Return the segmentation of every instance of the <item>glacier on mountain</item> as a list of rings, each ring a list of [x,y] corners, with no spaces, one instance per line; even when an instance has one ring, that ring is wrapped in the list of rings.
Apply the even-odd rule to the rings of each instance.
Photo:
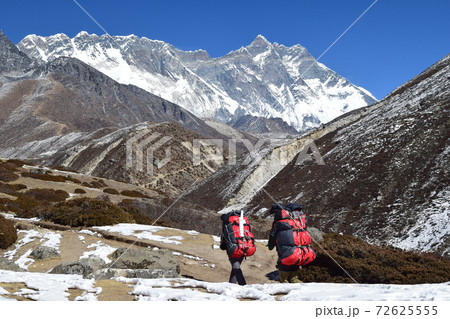
[[[165,42],[132,35],[128,36],[114,36],[89,34],[83,31],[73,38],[61,34],[45,37],[30,35],[26,37],[18,44],[18,48],[30,56],[43,62],[51,61],[61,56],[74,57],[94,67],[120,83],[135,85],[185,108],[200,117],[227,122],[239,116],[248,115],[270,118],[281,118],[299,131],[305,130],[327,122],[349,111],[375,102],[376,100],[368,91],[353,84],[315,59],[303,46],[297,45],[290,47],[270,42],[259,34],[250,45],[229,53],[222,57],[212,58],[205,50],[182,51]]]

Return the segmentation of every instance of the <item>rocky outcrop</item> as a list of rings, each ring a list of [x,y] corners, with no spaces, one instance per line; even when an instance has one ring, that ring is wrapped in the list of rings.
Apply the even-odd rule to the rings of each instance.
[[[71,262],[65,263],[58,265],[51,270],[50,273],[59,274],[74,274],[81,275],[86,278],[95,278],[95,272],[107,266],[104,260],[98,257],[91,257],[89,258],[85,258],[75,262]]]
[[[166,249],[155,250],[145,249],[119,248],[109,257],[113,260],[107,264],[103,259],[96,257],[83,258],[78,261],[60,264],[52,269],[49,273],[72,274],[79,274],[86,278],[108,279],[121,276],[129,278],[175,278],[180,276],[180,267],[171,251]]]
[[[0,257],[0,269],[7,270],[15,271],[18,272],[22,272],[26,270],[22,268],[18,265],[12,261],[11,261],[6,258],[4,258]]]
[[[60,255],[60,253],[54,248],[45,246],[41,246],[37,248],[36,248],[31,252],[31,256],[35,259],[39,260],[44,259],[59,257]]]

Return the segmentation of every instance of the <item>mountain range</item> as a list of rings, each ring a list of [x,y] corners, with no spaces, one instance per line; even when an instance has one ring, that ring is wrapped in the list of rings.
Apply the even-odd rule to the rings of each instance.
[[[300,131],[310,129],[354,109],[374,103],[376,100],[368,91],[353,84],[315,59],[302,45],[289,47],[276,43],[271,43],[261,35],[257,36],[251,44],[229,53],[222,57],[212,58],[205,50],[182,51],[167,43],[133,35],[123,36],[98,35],[81,32],[72,39],[62,33],[46,37],[28,35],[16,46],[24,53],[40,62],[49,62],[63,56],[77,58],[123,84],[132,84],[181,106],[201,118],[209,118],[223,122],[242,123],[247,121],[246,127],[256,124],[255,118],[278,118]]]

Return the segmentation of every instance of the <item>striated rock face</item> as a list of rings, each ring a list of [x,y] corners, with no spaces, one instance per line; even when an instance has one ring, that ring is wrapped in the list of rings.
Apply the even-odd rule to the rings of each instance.
[[[315,127],[351,110],[376,102],[375,98],[365,90],[356,86],[314,59],[305,48],[300,45],[289,47],[267,41],[263,36],[259,36],[249,45],[219,58],[211,58],[206,51],[183,52],[164,42],[131,36],[116,36],[112,38],[106,35],[99,36],[82,32],[72,39],[62,34],[46,37],[31,35],[23,39],[18,45],[19,49],[34,58],[43,62],[48,62],[64,56],[77,58],[104,73],[120,83],[136,85],[156,95],[182,106],[197,116],[211,118],[224,122],[228,122],[244,115],[268,118],[278,118],[300,131]]]
[[[187,195],[187,199],[199,204],[203,201],[214,209],[243,208],[251,215],[267,217],[268,209],[274,201],[289,202],[302,202],[308,215],[309,224],[327,232],[339,232],[356,235],[370,242],[391,244],[405,249],[436,252],[448,256],[450,235],[448,227],[450,215],[449,206],[450,182],[449,178],[450,126],[450,56],[447,56],[433,66],[398,88],[377,104],[352,112],[297,139],[281,145],[261,149],[259,163],[224,167],[199,185]],[[301,151],[308,138],[313,138],[325,165],[319,165],[313,153],[299,160],[299,156],[306,156]],[[277,152],[287,154],[287,163],[282,163],[280,156],[270,157]],[[244,162],[242,157],[237,163]],[[218,183],[222,186],[214,189]]]

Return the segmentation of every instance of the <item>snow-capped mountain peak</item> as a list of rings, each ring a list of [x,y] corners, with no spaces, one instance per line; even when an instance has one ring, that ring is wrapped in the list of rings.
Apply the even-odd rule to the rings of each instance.
[[[298,130],[304,130],[328,121],[348,111],[373,103],[377,100],[365,90],[354,85],[341,76],[316,61],[303,46],[297,45],[290,47],[270,42],[260,34],[247,46],[213,60],[205,50],[189,51],[182,51],[165,42],[132,35],[111,37],[107,35],[100,36],[82,31],[72,39],[62,34],[46,37],[31,35],[23,39],[18,45],[19,49],[32,57],[45,62],[51,61],[61,56],[75,57],[92,66],[121,83],[135,85],[182,106],[200,117],[205,117],[227,122],[240,116],[247,115],[270,118],[280,118]]]

